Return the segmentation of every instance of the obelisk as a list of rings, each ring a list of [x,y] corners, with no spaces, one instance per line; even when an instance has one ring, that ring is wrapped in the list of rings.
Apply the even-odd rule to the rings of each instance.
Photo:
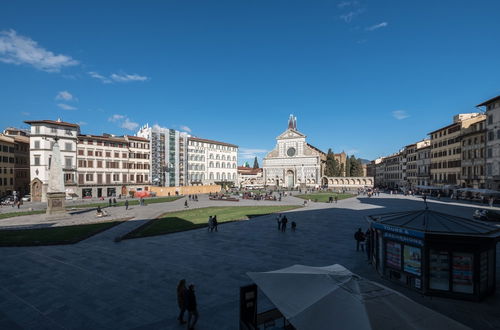
[[[52,155],[49,173],[47,196],[47,203],[46,218],[50,218],[52,219],[65,217],[67,214],[64,204],[66,195],[65,190],[60,150],[57,137],[54,137],[55,141],[52,148]]]

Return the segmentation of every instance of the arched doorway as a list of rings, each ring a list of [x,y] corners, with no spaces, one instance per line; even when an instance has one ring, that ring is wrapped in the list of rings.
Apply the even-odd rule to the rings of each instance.
[[[324,187],[328,186],[329,182],[328,179],[329,178],[323,177],[321,182],[322,186],[326,186]]]
[[[293,188],[294,186],[294,172],[292,170],[288,170],[286,173],[286,186],[289,188]]]
[[[40,202],[41,201],[42,193],[42,181],[37,178],[33,180],[31,184],[31,200],[34,201]]]

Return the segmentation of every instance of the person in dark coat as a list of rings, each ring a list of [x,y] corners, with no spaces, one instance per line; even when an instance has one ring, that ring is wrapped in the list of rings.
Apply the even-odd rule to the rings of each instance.
[[[282,220],[281,221],[281,231],[284,232],[286,231],[286,228],[288,220],[286,216],[283,216]]]
[[[296,223],[297,222],[293,221],[291,223],[291,229],[294,233],[296,229]]]
[[[125,203],[125,209],[128,210],[129,204],[128,200],[126,200]]]
[[[281,229],[281,219],[282,215],[280,213],[277,217],[277,223],[279,232]]]
[[[364,242],[365,238],[364,237],[364,233],[363,233],[361,228],[358,228],[358,231],[354,234],[354,238],[355,238],[357,244],[356,245],[356,251],[359,251],[361,246],[362,251],[364,251]]]
[[[216,215],[214,215],[212,219],[213,227],[213,228],[217,233],[218,229],[218,223]]]
[[[188,319],[187,326],[188,330],[194,329],[194,327],[198,319],[198,315],[196,298],[194,290],[194,285],[190,283],[188,290],[186,290],[185,301],[186,308],[188,312]]]
[[[184,320],[184,314],[186,310],[186,291],[187,291],[186,287],[186,283],[185,279],[181,279],[177,287],[177,300],[180,311],[180,313],[177,319],[181,324],[185,324],[187,322],[185,321]]]
[[[184,206],[186,207],[184,208],[188,208],[188,200],[185,200]]]
[[[113,206],[112,205],[112,200],[113,199],[109,198],[109,207]]]

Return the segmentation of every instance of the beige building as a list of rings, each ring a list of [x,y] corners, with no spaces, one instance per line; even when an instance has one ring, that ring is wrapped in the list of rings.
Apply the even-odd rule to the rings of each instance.
[[[12,138],[14,141],[14,184],[13,191],[20,197],[30,193],[30,187],[29,189],[30,179],[29,154],[29,134],[23,130],[15,128],[8,128],[4,130],[3,135]]]
[[[459,185],[463,188],[468,188],[485,189],[485,147],[486,125],[486,119],[482,120],[477,122],[462,130],[461,136],[462,150],[461,167],[462,171],[460,180],[459,181]]]
[[[238,146],[233,144],[194,137],[188,137],[188,182],[193,185],[200,184],[210,184],[226,182],[237,184],[237,166]]]
[[[15,146],[15,142],[13,138],[6,136],[2,134],[0,137],[0,197],[8,195],[12,195],[15,190],[14,187],[14,178],[15,156],[14,152]]]
[[[242,166],[237,167],[238,173],[238,184],[240,188],[249,188],[262,187],[264,186],[263,173],[263,168],[254,168]]]
[[[83,198],[104,197],[112,197],[120,195],[128,195],[130,191],[145,191],[150,183],[150,151],[149,139],[133,136],[115,136],[106,134],[101,136],[93,135],[79,135],[77,149],[77,188],[67,188],[67,193]]]
[[[406,186],[405,182],[403,179],[403,160],[404,156],[402,151],[394,154],[386,157],[385,156],[383,162],[384,166],[383,173],[384,173],[384,177],[382,185],[388,188],[395,189],[402,188]]]
[[[430,175],[431,153],[431,142],[429,138],[424,140],[417,143],[417,159],[416,163],[417,167],[417,186],[430,186]]]
[[[432,149],[431,158],[431,181],[432,185],[446,189],[451,189],[460,184],[462,170],[461,165],[462,152],[461,151],[461,134],[462,130],[477,122],[485,120],[485,115],[477,113],[468,113],[454,116],[453,123],[429,133],[431,140]]]
[[[485,107],[487,119],[486,121],[485,164],[485,187],[488,189],[500,190],[500,96],[497,96],[476,106],[479,107]]]

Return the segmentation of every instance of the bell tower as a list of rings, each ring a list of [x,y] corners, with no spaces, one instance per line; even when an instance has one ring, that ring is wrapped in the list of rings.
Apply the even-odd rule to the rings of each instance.
[[[298,130],[297,129],[297,118],[292,114],[290,114],[288,122],[288,129]]]

